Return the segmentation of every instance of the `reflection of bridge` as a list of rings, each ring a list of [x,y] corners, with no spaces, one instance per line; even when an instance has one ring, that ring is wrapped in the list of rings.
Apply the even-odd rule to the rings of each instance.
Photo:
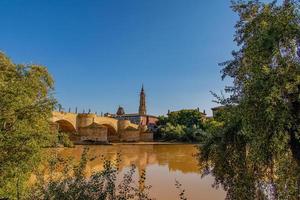
[[[132,123],[128,120],[118,120],[113,118],[107,117],[97,116],[96,114],[84,113],[77,114],[75,113],[57,112],[53,112],[52,115],[51,121],[55,129],[62,132],[68,133],[72,141],[79,142],[89,141],[98,142],[123,141],[151,141],[153,137],[153,133],[147,132],[147,127],[138,125]]]
[[[148,167],[152,165],[164,166],[168,168],[169,171],[179,171],[182,173],[200,173],[197,159],[194,155],[198,152],[197,148],[192,145],[135,145],[117,144],[112,145],[97,145],[89,146],[89,150],[88,157],[93,158],[97,158],[87,163],[87,174],[90,175],[93,171],[102,170],[104,161],[102,155],[106,159],[114,162],[119,154],[121,156],[121,160],[119,163],[119,169],[121,170],[125,169],[133,164],[138,168],[138,171],[144,170]],[[79,161],[83,151],[84,146],[77,146],[74,148],[69,148],[59,149],[59,156],[65,157],[69,157],[71,156],[75,158],[75,160]]]

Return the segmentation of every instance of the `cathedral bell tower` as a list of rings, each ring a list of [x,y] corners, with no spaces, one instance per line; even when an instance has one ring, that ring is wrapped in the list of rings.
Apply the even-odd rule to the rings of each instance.
[[[145,97],[146,98],[143,85],[142,86],[140,94],[140,100],[139,111],[139,115],[146,115],[146,101]]]

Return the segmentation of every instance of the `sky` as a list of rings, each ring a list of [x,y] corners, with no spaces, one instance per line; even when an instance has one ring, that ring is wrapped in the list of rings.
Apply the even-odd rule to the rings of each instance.
[[[108,0],[56,0],[0,0],[0,9],[1,28],[0,35],[0,50],[12,59],[14,63],[31,64],[39,64],[47,67],[55,81],[55,88],[54,95],[58,101],[67,111],[70,107],[73,111],[77,106],[79,111],[91,109],[92,112],[106,112],[115,113],[119,105],[124,107],[126,113],[136,113],[138,109],[140,87],[144,84],[146,96],[148,114],[159,115],[166,114],[168,110],[190,109],[199,107],[210,115],[212,107],[216,106],[210,91],[219,93],[226,85],[231,85],[231,80],[221,80],[221,68],[218,63],[231,59],[231,51],[237,48],[233,41],[234,27],[238,17],[230,8],[230,1],[224,0]]]

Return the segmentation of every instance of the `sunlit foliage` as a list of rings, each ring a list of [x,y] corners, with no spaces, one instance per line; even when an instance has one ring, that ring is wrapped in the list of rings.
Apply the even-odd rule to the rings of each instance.
[[[15,64],[6,56],[0,52],[0,197],[8,197],[12,199],[21,198],[24,184],[24,180],[28,177],[28,174],[32,168],[38,164],[41,157],[40,151],[43,146],[49,145],[50,132],[49,121],[55,102],[51,95],[53,87],[53,81],[46,68],[36,65],[29,65]]]
[[[300,194],[300,61],[299,57],[300,25],[299,2],[286,0],[281,4],[275,2],[269,3],[263,3],[256,1],[237,1],[232,3],[232,9],[240,16],[236,26],[235,40],[240,48],[238,51],[232,51],[233,59],[223,63],[223,78],[228,77],[233,78],[234,85],[225,89],[232,95],[227,99],[219,99],[222,104],[230,105],[223,112],[223,116],[218,119],[223,125],[207,135],[200,152],[200,163],[207,165],[206,170],[212,172],[216,178],[216,185],[222,185],[228,192],[227,199],[251,199],[258,198],[281,199],[298,199]]]
[[[192,142],[196,142],[200,140],[201,135],[203,131],[204,123],[203,124],[204,117],[203,119],[203,114],[196,109],[197,110],[182,110],[174,112],[170,112],[167,116],[160,116],[159,118],[158,125],[158,129],[156,133],[155,134],[156,139],[168,141],[175,141]]]

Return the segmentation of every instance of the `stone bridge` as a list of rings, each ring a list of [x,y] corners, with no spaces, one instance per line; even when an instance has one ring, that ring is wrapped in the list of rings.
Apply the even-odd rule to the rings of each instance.
[[[99,116],[95,114],[85,113],[78,113],[61,112],[53,111],[51,120],[53,128],[61,132],[64,132],[69,134],[71,141],[72,139],[75,143],[94,142],[104,142],[125,141],[129,142],[134,141],[153,141],[153,134],[147,131],[147,127],[138,125],[132,123],[128,120],[118,120],[114,118],[109,117],[105,117]]]

